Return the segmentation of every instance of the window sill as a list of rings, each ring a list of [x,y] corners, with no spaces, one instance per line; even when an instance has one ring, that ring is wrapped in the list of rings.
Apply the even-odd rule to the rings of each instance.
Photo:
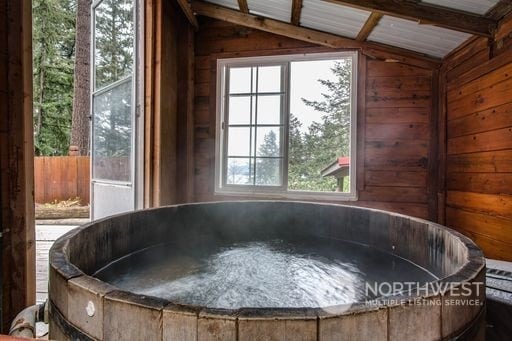
[[[260,191],[246,191],[248,190],[241,191],[226,189],[216,189],[214,193],[215,196],[227,196],[247,198],[249,197],[257,199],[273,199],[319,201],[337,201],[341,202],[358,201],[357,193],[350,193],[328,192],[324,193],[318,192],[296,191],[282,192]]]

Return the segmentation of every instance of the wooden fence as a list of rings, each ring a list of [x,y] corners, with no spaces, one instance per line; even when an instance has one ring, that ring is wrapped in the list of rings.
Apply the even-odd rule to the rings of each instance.
[[[34,171],[35,175],[35,199],[36,203],[48,203],[56,200],[60,201],[77,198],[81,198],[81,205],[89,204],[90,196],[90,158],[87,156],[59,156],[57,157],[35,157]]]

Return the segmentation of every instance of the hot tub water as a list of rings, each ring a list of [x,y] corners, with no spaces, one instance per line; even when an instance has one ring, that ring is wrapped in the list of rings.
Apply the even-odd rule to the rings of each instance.
[[[220,308],[261,307],[321,307],[359,302],[375,298],[366,294],[366,283],[401,282],[414,282],[425,283],[438,279],[422,268],[404,259],[370,247],[344,241],[308,237],[308,240],[286,241],[276,239],[272,240],[244,242],[196,250],[179,248],[171,243],[151,247],[118,259],[96,272],[94,276],[125,290],[144,295],[156,296],[178,303]]]

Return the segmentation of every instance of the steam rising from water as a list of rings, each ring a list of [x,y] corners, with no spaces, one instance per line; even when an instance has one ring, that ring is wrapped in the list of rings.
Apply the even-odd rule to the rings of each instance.
[[[345,242],[320,239],[309,240],[290,243],[280,240],[240,243],[207,250],[183,251],[170,244],[150,248],[121,259],[100,270],[95,276],[120,288],[141,294],[160,297],[180,303],[206,306],[214,308],[266,307],[322,307],[359,302],[372,297],[367,297],[365,291],[365,282],[400,281],[414,281],[427,282],[434,279],[431,275],[403,259],[363,246]]]

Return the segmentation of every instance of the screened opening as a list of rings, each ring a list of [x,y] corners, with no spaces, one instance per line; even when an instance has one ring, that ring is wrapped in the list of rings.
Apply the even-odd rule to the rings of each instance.
[[[93,112],[92,150],[93,158],[92,172],[93,180],[107,180],[128,183],[132,181],[132,174],[133,107],[133,71],[135,47],[134,6],[133,0],[114,1],[110,0],[104,0],[94,7],[93,18],[94,69],[93,74],[92,104]]]

